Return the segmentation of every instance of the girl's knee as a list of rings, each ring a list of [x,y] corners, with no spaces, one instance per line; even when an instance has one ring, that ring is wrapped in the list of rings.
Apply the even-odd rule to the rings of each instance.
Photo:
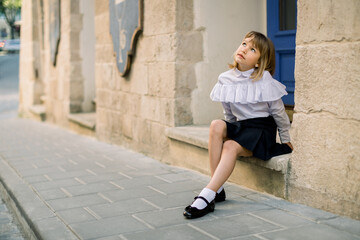
[[[229,140],[225,142],[223,146],[223,151],[226,151],[231,152],[237,155],[238,156],[248,157],[252,156],[252,152],[249,150],[245,148],[235,141],[233,140]]]
[[[226,123],[222,120],[213,120],[210,125],[210,129],[209,131],[211,136],[216,135],[221,135],[222,137],[226,137]]]

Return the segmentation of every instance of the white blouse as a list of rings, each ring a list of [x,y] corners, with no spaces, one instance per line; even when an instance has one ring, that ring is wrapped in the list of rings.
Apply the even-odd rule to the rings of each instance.
[[[281,97],[288,94],[287,93],[284,85],[272,78],[271,74],[265,70],[263,76],[260,80],[254,81],[250,77],[254,70],[253,69],[243,72],[239,71],[236,67],[227,71],[219,75],[218,81],[214,87],[209,97],[214,101],[222,102],[224,112],[225,120],[231,122],[254,118],[273,116],[274,119],[278,127],[280,139],[282,143],[290,142],[290,136],[289,132],[290,126],[290,122],[285,110]]]

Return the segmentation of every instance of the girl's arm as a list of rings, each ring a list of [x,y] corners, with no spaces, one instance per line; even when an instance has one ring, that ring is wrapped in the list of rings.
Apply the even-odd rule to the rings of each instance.
[[[290,142],[290,136],[289,132],[290,126],[290,122],[288,117],[285,111],[285,108],[283,103],[281,99],[275,101],[269,102],[270,113],[273,117],[278,127],[279,135],[282,143],[286,143],[290,146],[289,147],[293,149],[293,148]]]
[[[230,104],[228,103],[226,103],[222,102],[223,107],[224,111],[224,116],[226,121],[231,122],[235,122],[237,119],[233,114],[231,110]]]

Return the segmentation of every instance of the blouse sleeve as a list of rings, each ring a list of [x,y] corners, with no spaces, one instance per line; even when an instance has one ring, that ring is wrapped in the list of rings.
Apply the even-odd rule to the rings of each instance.
[[[224,116],[226,121],[231,122],[235,122],[237,120],[235,116],[233,114],[231,110],[230,103],[226,103],[222,102],[223,107],[224,111]]]
[[[280,139],[282,143],[286,143],[290,142],[290,136],[289,132],[290,126],[290,122],[287,114],[286,114],[284,105],[281,99],[277,99],[279,100],[269,102],[270,112],[270,113],[273,117],[278,127],[278,128]]]

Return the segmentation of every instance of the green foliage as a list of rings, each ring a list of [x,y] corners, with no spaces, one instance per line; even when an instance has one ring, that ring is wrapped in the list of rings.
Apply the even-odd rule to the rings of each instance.
[[[12,9],[17,9],[17,10],[21,8],[22,1],[20,0],[0,0],[1,1],[3,6],[5,7],[3,8]]]
[[[11,29],[11,38],[14,38],[14,26],[16,15],[20,10],[21,8],[22,0],[0,0],[0,13],[4,14],[5,17],[7,22]]]

